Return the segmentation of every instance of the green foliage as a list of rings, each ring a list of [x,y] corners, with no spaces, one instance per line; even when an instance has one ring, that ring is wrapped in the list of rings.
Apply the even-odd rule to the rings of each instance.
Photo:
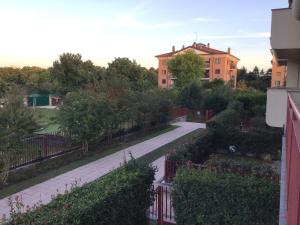
[[[3,96],[4,98],[4,96],[9,89],[9,84],[0,78],[0,100]],[[0,103],[1,105],[1,101]]]
[[[76,140],[82,142],[82,149],[87,152],[89,143],[96,140],[101,138],[104,134],[108,134],[115,124],[118,124],[117,116],[114,104],[104,95],[98,94],[92,91],[85,91],[81,90],[77,92],[72,92],[67,95],[64,104],[58,114],[57,119],[63,130],[70,134]]]
[[[34,74],[40,74],[46,71],[45,69],[38,67],[27,67],[29,66],[21,68],[5,67],[1,67],[0,70],[0,79],[2,79],[7,82],[16,85],[25,85],[28,78],[30,76]]]
[[[265,93],[258,91],[236,91],[234,97],[231,107],[232,108],[238,112],[239,112],[241,118],[250,118],[256,116],[264,116],[265,113],[266,95]]]
[[[278,171],[278,167],[276,167],[272,164],[268,163],[258,160],[250,158],[234,157],[219,155],[212,155],[208,161],[206,161],[204,165],[208,167],[210,171],[211,170],[215,171],[219,173],[233,173],[238,174],[244,176],[250,176],[248,175],[254,176],[258,178],[263,178],[278,181],[279,177]]]
[[[213,110],[215,114],[220,112],[224,110],[228,105],[231,99],[231,91],[229,87],[219,85],[221,86],[217,86],[212,89],[207,90],[204,95],[205,96],[204,101],[204,108],[205,110],[209,110],[211,109]]]
[[[50,71],[53,77],[55,84],[62,93],[65,93],[77,90],[82,87],[95,80],[99,79],[99,69],[93,65],[93,63],[89,60],[83,62],[82,57],[80,54],[64,53],[58,57],[60,59],[53,62],[53,66]]]
[[[202,57],[192,51],[187,51],[186,53],[177,55],[176,57],[168,61],[168,69],[172,74],[172,76],[176,79],[175,82],[175,86],[179,88],[182,88],[187,85],[191,82],[194,81],[200,81],[204,74],[204,61]]]
[[[193,82],[188,85],[184,87],[181,91],[179,95],[179,101],[180,105],[184,106],[191,110],[200,110],[202,106],[203,102],[203,96],[202,89],[199,83]]]
[[[1,108],[0,106],[0,141],[1,139],[0,152],[1,157],[0,160],[0,186],[6,183],[9,173],[9,171],[14,154],[16,154],[20,151],[22,144],[22,139],[28,136],[33,134],[39,128],[35,120],[34,116],[30,110],[24,106],[24,96],[22,91],[18,88],[14,88],[3,97],[4,102]]]
[[[237,87],[243,89],[254,89],[259,90],[265,92],[267,91],[267,88],[271,87],[271,77],[269,73],[270,69],[269,69],[267,73],[265,74],[263,70],[259,71],[259,69],[256,65],[254,69],[255,70],[248,72],[247,73],[247,69],[244,67],[238,70],[237,83]]]
[[[237,147],[237,154],[242,154],[244,155],[249,154],[253,154],[258,157],[266,154],[270,154],[275,160],[278,156],[279,149],[281,148],[281,133],[280,129],[273,128],[267,127],[253,127],[246,131],[241,131],[238,127],[230,126],[221,122],[217,120],[213,120],[209,122],[208,121],[207,126],[212,135],[212,139],[213,149],[222,149],[226,151],[232,145]]]
[[[126,97],[126,101],[128,106],[128,112],[130,116],[140,127],[144,128],[150,125],[154,125],[160,123],[165,123],[169,120],[172,103],[169,90],[153,89],[145,92],[137,92],[133,93]]]
[[[85,185],[80,188],[76,188],[69,193],[59,196],[47,205],[39,207],[34,211],[22,215],[18,214],[14,215],[10,224],[20,224],[27,225],[31,224],[40,225],[87,225],[106,225],[110,224],[119,225],[148,225],[148,220],[146,217],[146,210],[150,205],[153,198],[153,194],[152,183],[154,179],[155,169],[146,165],[137,163],[136,161],[131,161],[122,168],[112,172],[106,176],[90,184]]]
[[[123,95],[118,96],[119,99],[114,99],[108,98],[105,94],[96,92],[92,90],[82,90],[75,92],[71,92],[67,94],[64,104],[58,114],[58,122],[61,126],[61,128],[71,135],[74,139],[81,142],[83,151],[87,151],[89,143],[97,143],[104,137],[111,137],[113,132],[117,130],[119,125],[123,122],[134,121],[138,128],[147,128],[155,125],[168,123],[169,119],[169,114],[172,103],[170,99],[169,92],[166,90],[154,89],[143,92],[127,92]]]
[[[229,174],[218,174],[206,171],[199,171],[191,169],[179,169],[173,182],[173,190],[172,194],[177,224],[184,225],[215,225],[219,224],[226,225],[243,225],[248,224],[271,225],[278,224],[279,206],[279,186],[277,182],[257,178],[249,176],[243,177],[239,175]]]
[[[213,89],[219,86],[225,86],[225,83],[223,79],[214,79],[211,81],[203,83],[203,88],[206,89]]]
[[[0,148],[1,152],[9,151],[13,151],[17,150],[17,146],[19,146],[22,139],[29,135],[33,134],[33,132],[37,131],[38,127],[33,114],[29,109],[25,107],[24,103],[24,99],[23,91],[17,88],[15,88],[5,95],[3,107],[0,107],[0,127],[1,143]]]
[[[154,87],[157,85],[156,79],[157,75],[156,71],[153,68],[149,70],[146,69],[137,64],[136,61],[132,61],[127,58],[115,58],[115,60],[108,64],[107,75],[109,79],[110,79],[115,76],[119,76],[123,79],[128,80],[126,81],[130,84],[130,88],[135,91],[144,91]]]

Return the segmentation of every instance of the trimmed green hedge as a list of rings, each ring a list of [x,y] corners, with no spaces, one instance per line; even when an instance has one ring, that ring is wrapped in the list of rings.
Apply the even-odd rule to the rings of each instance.
[[[13,221],[9,224],[18,224],[27,225],[31,224],[38,225],[115,225],[145,225],[149,223],[146,217],[146,211],[152,201],[153,197],[152,183],[154,179],[155,170],[151,167],[139,164],[135,161],[131,161],[122,168],[112,172],[99,180],[79,188],[75,188],[72,192],[58,197],[50,203],[39,208],[32,212],[21,215],[17,215],[13,216]]]
[[[270,154],[274,159],[278,158],[279,152],[281,148],[281,130],[279,129],[267,127],[254,127],[250,129],[246,132],[242,132],[238,127],[228,126],[216,120],[211,120],[207,125],[208,129],[212,136],[213,149],[217,150],[218,149],[228,150],[229,146],[233,145],[237,147],[237,152],[244,155],[249,154],[253,154],[259,156],[266,154]]]
[[[218,174],[206,171],[202,171],[190,169],[180,169],[177,173],[173,183],[173,190],[172,194],[176,218],[177,225],[274,225],[278,224],[279,204],[279,184],[272,181],[250,177],[244,177],[232,174]]]

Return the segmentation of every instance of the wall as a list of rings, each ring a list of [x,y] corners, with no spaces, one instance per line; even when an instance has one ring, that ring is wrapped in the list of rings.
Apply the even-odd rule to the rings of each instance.
[[[286,66],[282,66],[278,65],[278,64],[275,57],[273,55],[272,64],[272,76],[271,87],[282,87],[286,86],[286,76],[287,68]],[[281,85],[277,86],[276,82],[280,82],[280,84]]]

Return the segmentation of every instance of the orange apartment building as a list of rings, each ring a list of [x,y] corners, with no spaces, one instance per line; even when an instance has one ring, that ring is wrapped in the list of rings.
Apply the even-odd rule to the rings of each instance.
[[[272,64],[272,76],[271,87],[285,87],[286,85],[286,75],[287,69],[286,65],[280,65],[277,61],[274,55],[273,54],[273,58],[271,62]]]
[[[196,43],[194,41],[193,45],[186,47],[183,46],[180,50],[175,50],[174,46],[172,47],[172,51],[168,53],[157,55],[156,58],[158,58],[159,63],[158,72],[158,86],[162,88],[171,88],[174,84],[174,80],[172,76],[168,71],[167,62],[171,59],[177,55],[185,52],[191,50],[200,55],[204,58],[205,64],[205,72],[203,80],[210,81],[214,79],[222,79],[226,82],[231,81],[236,85],[237,73],[237,64],[239,60],[238,58],[231,54],[230,47],[226,52],[214,49],[210,47],[210,44],[204,45],[206,44]]]

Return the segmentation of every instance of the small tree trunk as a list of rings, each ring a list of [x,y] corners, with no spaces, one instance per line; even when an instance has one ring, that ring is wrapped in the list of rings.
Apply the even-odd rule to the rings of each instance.
[[[89,148],[88,150],[89,146],[87,145],[89,145],[87,140],[84,140],[82,143],[82,150],[84,153],[88,152]]]

